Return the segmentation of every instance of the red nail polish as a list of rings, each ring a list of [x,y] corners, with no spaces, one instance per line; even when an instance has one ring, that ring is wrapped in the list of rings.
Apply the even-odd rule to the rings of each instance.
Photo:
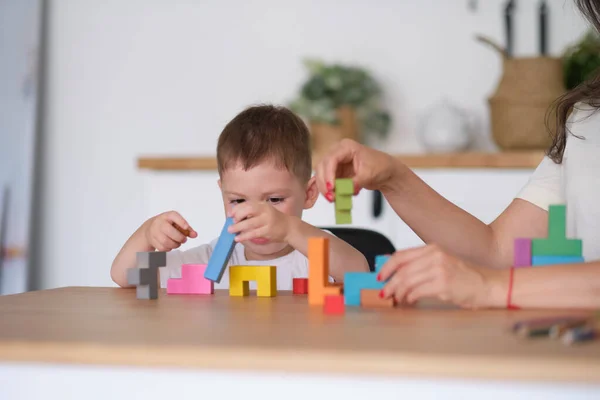
[[[376,279],[378,280],[376,281],[381,281],[382,279],[381,278],[381,274],[378,274]]]
[[[333,190],[333,186],[330,182],[326,182],[326,187],[329,193],[330,192]]]
[[[330,202],[334,201],[333,200],[333,195],[331,193],[327,193],[325,196],[326,199]]]
[[[379,296],[380,298],[384,298],[384,294],[383,289],[381,292],[380,290]]]

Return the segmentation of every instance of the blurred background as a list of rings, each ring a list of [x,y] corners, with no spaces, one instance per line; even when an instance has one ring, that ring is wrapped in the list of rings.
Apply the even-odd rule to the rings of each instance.
[[[242,109],[257,102],[290,105],[305,118],[313,133],[316,157],[327,143],[349,136],[394,154],[411,155],[419,174],[437,190],[485,221],[491,221],[512,199],[542,157],[547,141],[541,116],[553,99],[598,65],[597,37],[586,37],[587,27],[570,0],[374,0],[305,0],[301,1],[179,0],[0,0],[0,195],[1,293],[75,285],[114,285],[109,277],[110,263],[126,239],[148,217],[173,208],[181,212],[201,235],[188,246],[199,245],[217,236],[224,220],[214,164],[216,140],[224,125]],[[355,201],[353,224],[382,231],[401,249],[420,242],[374,193],[362,193]],[[319,226],[333,225],[333,207],[321,199],[306,215],[307,221]],[[481,165],[460,166],[465,154],[470,164],[475,154]],[[504,153],[510,168],[498,168],[497,161]]]

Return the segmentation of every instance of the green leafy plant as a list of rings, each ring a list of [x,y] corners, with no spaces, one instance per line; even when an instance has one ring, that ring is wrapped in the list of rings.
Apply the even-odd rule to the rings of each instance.
[[[576,43],[565,51],[563,58],[565,86],[570,90],[592,76],[592,74],[600,68],[600,36],[592,31],[590,31],[585,35]]]
[[[365,69],[353,66],[346,66],[337,64],[327,65],[318,60],[308,59],[303,62],[310,74],[309,78],[302,86],[298,97],[290,104],[290,108],[295,112],[313,122],[325,123],[334,125],[339,123],[336,111],[339,107],[349,106],[355,110],[362,133],[367,134],[372,132],[383,137],[387,136],[391,123],[391,118],[389,114],[382,106],[382,93],[378,84]]]

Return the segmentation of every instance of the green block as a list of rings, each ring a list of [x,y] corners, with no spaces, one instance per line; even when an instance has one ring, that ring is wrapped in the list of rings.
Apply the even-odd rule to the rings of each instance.
[[[566,238],[566,205],[550,205],[549,208],[548,231],[548,238],[556,238],[554,239],[562,238]]]
[[[350,224],[352,223],[352,219],[351,214],[349,211],[336,211],[335,218],[336,216],[336,224]]]
[[[547,239],[532,239],[532,256],[569,256],[582,257],[582,241],[578,239],[565,239],[549,238]]]
[[[335,199],[335,209],[338,211],[348,211],[352,209],[352,196],[342,195],[337,195]]]
[[[352,179],[347,178],[345,179],[336,179],[335,182],[335,192],[336,196],[339,195],[354,195],[354,185]]]

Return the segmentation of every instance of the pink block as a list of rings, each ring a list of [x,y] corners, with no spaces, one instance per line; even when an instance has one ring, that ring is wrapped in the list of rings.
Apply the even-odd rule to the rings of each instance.
[[[515,239],[514,246],[514,268],[525,267],[530,267],[532,264],[532,243],[531,239],[524,238]]]
[[[184,264],[182,267],[182,278],[170,278],[167,282],[167,294],[214,294],[214,283],[204,277],[204,273],[207,266],[206,264]]]

